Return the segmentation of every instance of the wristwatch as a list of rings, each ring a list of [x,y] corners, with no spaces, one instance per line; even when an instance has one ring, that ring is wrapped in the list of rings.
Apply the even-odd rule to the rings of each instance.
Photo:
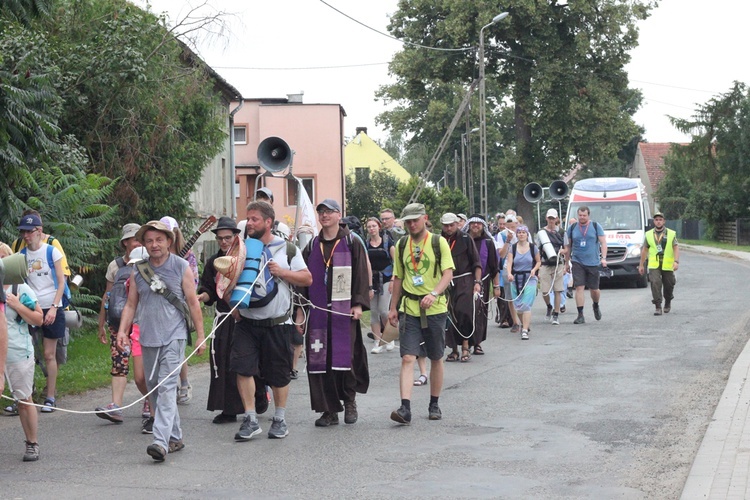
[[[430,296],[431,295],[435,297],[437,297],[440,295],[434,290],[430,292]]]

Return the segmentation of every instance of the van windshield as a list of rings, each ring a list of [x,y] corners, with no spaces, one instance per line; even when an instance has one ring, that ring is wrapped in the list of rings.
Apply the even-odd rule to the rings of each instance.
[[[604,230],[614,230],[618,231],[629,230],[643,230],[641,208],[640,203],[636,201],[628,202],[622,201],[620,202],[603,203],[599,202],[577,203],[570,204],[569,216],[577,218],[577,211],[580,206],[587,206],[590,210],[590,220],[598,222],[602,226]]]

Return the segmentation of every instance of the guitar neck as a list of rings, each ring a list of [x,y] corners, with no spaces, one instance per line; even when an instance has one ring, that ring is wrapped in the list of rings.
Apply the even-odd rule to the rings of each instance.
[[[200,231],[196,231],[186,243],[179,252],[178,256],[182,258],[186,255],[193,246],[202,233]]]

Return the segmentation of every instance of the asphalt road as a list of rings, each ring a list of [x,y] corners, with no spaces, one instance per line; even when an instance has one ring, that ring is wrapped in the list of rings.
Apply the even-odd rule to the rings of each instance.
[[[746,290],[750,264],[683,251],[673,311],[654,318],[648,289],[609,288],[602,291],[603,320],[595,322],[587,296],[587,324],[572,325],[575,314],[572,300],[560,326],[545,325],[543,301],[538,297],[529,342],[491,324],[484,356],[474,356],[469,363],[446,363],[446,381],[441,401],[443,421],[427,421],[429,387],[414,387],[412,426],[393,425],[388,415],[399,404],[398,381],[399,357],[394,353],[370,356],[371,391],[359,397],[359,423],[320,429],[313,426],[316,415],[310,410],[306,376],[293,383],[287,411],[290,433],[285,440],[267,440],[268,416],[260,417],[263,434],[246,443],[232,440],[239,424],[214,425],[205,407],[208,379],[208,365],[190,370],[195,395],[191,405],[180,407],[187,448],[159,465],[144,453],[151,437],[140,434],[139,409],[131,408],[123,425],[114,425],[90,415],[72,415],[61,412],[40,415],[41,460],[36,463],[22,463],[23,437],[17,417],[0,418],[0,497],[5,498],[288,498],[389,498],[411,496],[430,498],[678,498],[694,457],[726,381],[731,365],[748,339],[749,313],[740,290]],[[60,399],[61,407],[87,409],[108,402],[108,390]],[[127,389],[131,401],[136,397],[132,382]]]

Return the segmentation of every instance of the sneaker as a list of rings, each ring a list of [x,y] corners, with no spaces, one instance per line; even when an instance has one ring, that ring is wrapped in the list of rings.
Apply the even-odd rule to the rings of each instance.
[[[553,313],[552,318],[551,324],[554,325],[558,325],[560,324],[559,319],[559,317],[558,313]]]
[[[356,423],[358,419],[358,415],[356,401],[349,401],[344,404],[345,409],[344,416],[344,422],[347,424],[352,424]]]
[[[570,288],[568,288],[566,292],[566,297],[572,299],[574,297],[573,290]]]
[[[411,421],[411,411],[403,405],[398,408],[398,409],[393,411],[390,416],[390,419],[398,423],[408,425]]]
[[[527,340],[529,339],[528,330],[523,329],[521,333],[521,339],[523,340]]]
[[[14,403],[4,408],[4,414],[7,416],[17,416],[19,415],[18,411],[18,407],[17,403]]]
[[[147,454],[153,458],[157,462],[163,462],[167,454],[167,450],[158,444],[154,443],[147,447]]]
[[[380,345],[378,342],[373,348],[371,351],[372,354],[379,354],[384,352],[386,348],[386,346],[384,345]]]
[[[560,313],[565,313],[566,311],[566,305],[565,307],[564,305],[560,307]]]
[[[151,417],[150,406],[149,400],[150,399],[146,398],[143,403],[142,410],[142,418],[147,418]]]
[[[118,424],[123,423],[123,413],[119,406],[114,403],[111,403],[104,407],[98,407],[95,409],[97,418],[98,417]]]
[[[661,316],[663,313],[662,309],[658,304],[655,308],[654,315],[657,316]]]
[[[579,314],[577,318],[574,320],[573,324],[584,324],[585,322],[584,316],[581,314]]]
[[[315,427],[326,427],[339,424],[338,412],[323,412],[320,418],[315,421]]]
[[[268,433],[268,439],[282,439],[288,435],[288,428],[286,423],[284,419],[273,417],[271,426]]]
[[[395,341],[391,341],[385,345],[386,351],[389,352],[393,351],[395,348]]]
[[[546,314],[545,319],[546,322],[550,322],[551,321],[553,308],[551,305],[548,305]]]
[[[189,385],[185,386],[181,386],[178,391],[177,404],[182,405],[188,405],[192,398],[192,387]]]
[[[596,305],[593,305],[594,316],[597,321],[601,320],[602,315],[598,304],[594,304]]]
[[[367,332],[367,337],[372,340],[375,341],[375,339],[374,335],[372,331],[368,331],[370,332]]]
[[[257,421],[252,421],[248,415],[246,415],[241,425],[239,430],[234,437],[236,441],[245,441],[250,440],[254,436],[260,434],[262,431]]]
[[[176,441],[170,440],[168,446],[168,450],[169,454],[178,452],[184,449],[185,447],[183,440],[179,439],[181,440]]]
[[[268,409],[269,405],[269,398],[267,390],[264,385],[262,391],[256,391],[255,398],[255,408],[256,414],[261,415],[265,413]]]
[[[513,333],[519,333],[521,329],[521,326],[518,324],[514,324],[511,328],[510,332]]]
[[[299,378],[299,374],[298,370],[291,370],[290,374],[290,378],[293,380],[297,380]]]
[[[142,426],[141,430],[142,434],[153,434],[153,431],[154,417],[147,417],[149,418],[144,418],[142,421]]]
[[[670,312],[671,310],[671,300],[665,300],[663,311],[665,314]]]
[[[23,457],[23,461],[26,462],[37,461],[39,458],[39,444],[30,442],[25,440],[25,453]]]
[[[429,420],[441,420],[442,418],[442,414],[440,409],[437,403],[431,403],[428,408],[429,417]]]
[[[44,402],[44,406],[40,409],[42,413],[51,413],[55,411],[56,403],[55,398],[51,398],[47,397]]]

